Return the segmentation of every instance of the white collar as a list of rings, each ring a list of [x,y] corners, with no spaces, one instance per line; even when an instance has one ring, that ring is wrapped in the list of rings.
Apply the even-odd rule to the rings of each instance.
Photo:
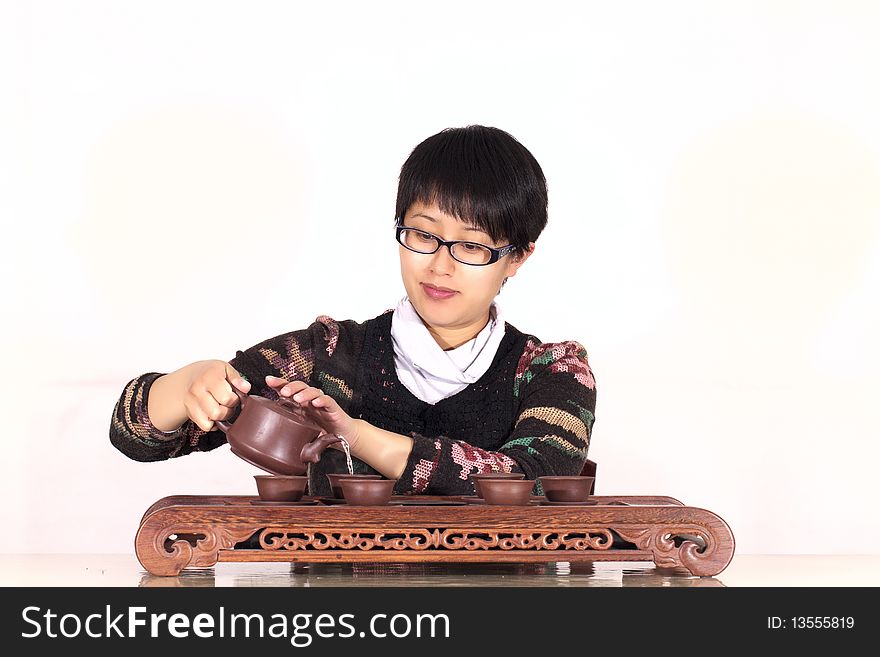
[[[434,403],[457,392],[480,378],[490,367],[504,334],[505,323],[499,307],[494,301],[490,309],[490,318],[486,325],[475,338],[452,350],[444,351],[430,333],[408,297],[403,297],[393,312],[391,332],[397,374],[400,380],[415,396],[429,403]]]

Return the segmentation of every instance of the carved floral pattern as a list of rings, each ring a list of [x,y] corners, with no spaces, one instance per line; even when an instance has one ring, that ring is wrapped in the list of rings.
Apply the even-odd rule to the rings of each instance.
[[[652,551],[656,566],[663,568],[685,567],[695,575],[716,574],[707,572],[706,568],[711,567],[715,553],[719,550],[718,544],[713,535],[702,526],[694,524],[678,524],[676,525],[630,525],[614,529],[622,538],[635,544],[638,548]],[[674,538],[682,539],[681,545],[676,547]],[[702,545],[693,540],[695,537],[703,541]]]
[[[608,528],[597,528],[570,530],[513,529],[501,531],[486,531],[462,529],[437,529],[415,528],[386,531],[363,529],[353,529],[348,531],[297,529],[270,527],[263,530],[258,537],[261,548],[268,550],[325,550],[329,549],[362,550],[382,549],[389,550],[425,550],[431,548],[455,550],[608,550],[614,540]]]
[[[139,532],[136,538],[136,551],[143,565],[142,555],[151,555],[149,570],[154,575],[176,575],[186,566],[207,567],[216,564],[219,550],[232,548],[236,544],[252,535],[254,529],[246,525],[215,526],[211,524],[197,525],[166,525],[151,534]]]

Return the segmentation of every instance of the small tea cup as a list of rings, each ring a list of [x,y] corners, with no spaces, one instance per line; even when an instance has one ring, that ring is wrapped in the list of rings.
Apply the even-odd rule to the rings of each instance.
[[[586,476],[543,476],[539,478],[546,497],[548,501],[557,502],[581,502],[587,500],[593,483],[595,478]]]
[[[375,474],[360,474],[338,473],[328,473],[327,475],[331,488],[333,497],[337,499],[343,499],[343,494],[340,482],[344,478],[361,479],[382,479],[381,475]]]
[[[525,473],[497,472],[486,472],[484,473],[477,473],[470,475],[474,487],[475,493],[477,497],[483,497],[480,486],[480,481],[487,479],[496,479],[521,480],[525,478]]]
[[[344,498],[348,504],[359,506],[371,506],[386,505],[391,499],[397,479],[373,479],[344,477],[339,480],[343,493]]]
[[[502,505],[523,506],[529,504],[532,490],[535,482],[531,480],[503,478],[485,478],[480,481],[482,495],[488,505]]]
[[[306,488],[308,477],[295,475],[288,476],[278,475],[255,475],[255,477],[259,498],[264,501],[299,501],[302,497]]]

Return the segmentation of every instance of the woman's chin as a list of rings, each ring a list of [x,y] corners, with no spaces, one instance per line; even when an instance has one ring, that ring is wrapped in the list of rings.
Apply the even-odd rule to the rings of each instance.
[[[453,310],[449,307],[437,307],[435,304],[422,302],[414,302],[413,305],[416,311],[423,320],[433,326],[443,326],[454,321],[454,315]]]

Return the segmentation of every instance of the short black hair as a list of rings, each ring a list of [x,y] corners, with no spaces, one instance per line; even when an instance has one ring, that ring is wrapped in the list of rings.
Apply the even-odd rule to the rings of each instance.
[[[472,227],[485,231],[496,243],[503,242],[515,245],[514,255],[521,256],[531,242],[535,242],[546,225],[548,198],[546,179],[539,164],[532,154],[514,137],[501,129],[479,125],[471,125],[461,128],[448,128],[428,138],[415,147],[401,168],[398,189],[395,221],[402,222],[413,203],[437,204],[442,211],[455,217]]]

